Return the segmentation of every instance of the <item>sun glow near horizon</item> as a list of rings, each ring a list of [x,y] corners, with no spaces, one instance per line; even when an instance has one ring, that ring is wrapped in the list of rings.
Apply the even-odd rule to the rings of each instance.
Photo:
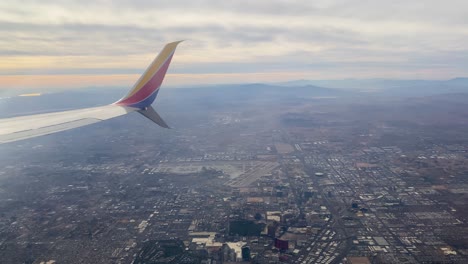
[[[39,3],[31,0],[20,3],[8,0],[0,5],[2,39],[0,43],[0,89],[31,88],[73,88],[91,86],[131,86],[165,43],[182,39],[186,40],[177,50],[164,85],[173,86],[197,85],[223,83],[270,82],[300,79],[383,78],[414,79],[448,79],[465,75],[468,71],[468,29],[468,2],[459,0],[444,1],[428,0],[423,3],[394,1],[357,2],[353,1],[296,1],[292,4],[281,0],[220,2],[216,1],[173,1],[165,3],[149,1],[124,1],[117,3],[102,1],[65,2],[52,0]]]

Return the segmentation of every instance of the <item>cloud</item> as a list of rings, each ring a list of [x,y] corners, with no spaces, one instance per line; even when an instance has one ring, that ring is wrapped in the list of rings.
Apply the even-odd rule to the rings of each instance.
[[[468,1],[402,1],[292,0],[224,1],[204,0],[182,1],[119,0],[113,1],[72,1],[62,0],[24,1],[20,2],[8,0],[0,3],[0,58],[4,62],[0,67],[3,75],[52,74],[133,74],[141,72],[166,42],[182,39],[186,39],[177,52],[171,72],[177,74],[217,74],[217,79],[226,74],[249,73],[253,76],[263,76],[280,72],[285,76],[318,77],[373,77],[424,76],[424,72],[432,72],[426,78],[434,77],[433,72],[440,70],[440,77],[449,78],[468,71],[465,58],[468,51]]]

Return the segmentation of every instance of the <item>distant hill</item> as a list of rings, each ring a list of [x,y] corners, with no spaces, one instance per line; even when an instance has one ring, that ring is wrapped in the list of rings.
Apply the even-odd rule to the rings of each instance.
[[[350,92],[337,89],[324,88],[311,85],[304,86],[290,87],[257,83],[252,84],[230,85],[220,85],[204,87],[190,88],[173,88],[163,87],[157,96],[165,100],[156,100],[156,107],[160,108],[171,107],[176,107],[182,109],[187,106],[193,107],[194,106],[208,108],[222,107],[226,105],[231,105],[234,107],[246,103],[252,103],[266,101],[271,101],[304,99],[345,96],[351,93]],[[98,106],[113,103],[127,93],[127,89],[119,88],[89,88],[78,90],[61,91],[54,93],[47,93],[40,96],[30,97],[23,97],[15,96],[0,101],[0,118],[57,111],[61,111],[81,108]],[[19,108],[16,106],[23,106]]]
[[[161,90],[161,95],[167,96],[167,100],[172,102],[179,101],[184,104],[201,104],[213,107],[220,105],[230,104],[234,106],[245,103],[272,101],[280,101],[297,100],[317,99],[322,98],[347,96],[354,93],[349,91],[344,90],[320,87],[311,85],[287,87],[283,86],[257,83],[251,84],[225,85],[191,88],[167,89]]]
[[[174,88],[162,87],[158,97],[165,100],[157,100],[156,108],[167,108],[176,107],[183,110],[185,106],[204,108],[213,108],[229,105],[235,108],[244,104],[278,101],[295,103],[299,100],[304,100],[356,96],[394,96],[421,97],[444,94],[468,94],[468,78],[456,78],[444,81],[432,80],[394,80],[376,79],[358,80],[354,79],[338,80],[321,80],[317,81],[299,80],[274,84],[255,83],[245,84],[235,84],[200,86],[189,88]],[[0,117],[5,117],[96,106],[108,104],[114,102],[127,93],[127,88],[120,87],[118,88],[90,88],[70,90],[64,90],[54,93],[49,93],[33,97],[22,97],[14,96],[0,100]],[[369,94],[361,93],[364,91],[373,91]]]
[[[331,88],[342,89],[349,89],[361,91],[369,91],[382,92],[388,94],[400,95],[419,96],[448,93],[468,93],[468,78],[455,78],[448,80],[400,80],[378,79],[354,79],[332,80],[298,80],[279,83],[274,85],[287,86],[297,86],[312,85]]]
[[[310,84],[300,85],[293,85],[289,86],[259,83],[249,83],[247,84],[225,84],[185,89],[172,89],[175,90],[192,90],[196,93],[204,93],[225,94],[236,96],[256,96],[266,94],[279,94],[291,93],[293,96],[300,92],[307,96],[326,96],[328,95],[333,96],[347,94],[350,92],[340,89],[322,87]]]

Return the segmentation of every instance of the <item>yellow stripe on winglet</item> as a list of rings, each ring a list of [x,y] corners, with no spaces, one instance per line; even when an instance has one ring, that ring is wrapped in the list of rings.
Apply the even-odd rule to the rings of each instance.
[[[125,98],[127,98],[133,95],[141,89],[151,78],[163,64],[168,58],[175,50],[177,46],[181,41],[177,41],[170,43],[166,44],[164,48],[150,65],[145,72],[138,80],[131,91]]]

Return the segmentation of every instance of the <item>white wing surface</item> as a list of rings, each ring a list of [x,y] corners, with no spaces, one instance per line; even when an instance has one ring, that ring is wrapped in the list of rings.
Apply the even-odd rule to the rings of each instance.
[[[123,115],[136,110],[135,108],[131,108],[114,105],[108,105],[99,107],[81,109],[61,112],[34,115],[0,119],[0,144],[54,133],[91,124],[108,119]]]

